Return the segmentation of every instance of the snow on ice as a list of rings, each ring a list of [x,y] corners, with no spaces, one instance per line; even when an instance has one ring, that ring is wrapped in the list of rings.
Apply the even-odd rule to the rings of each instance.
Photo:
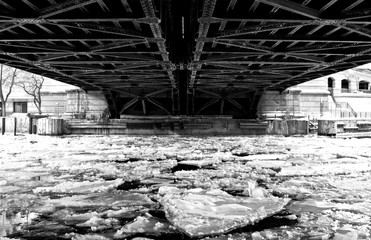
[[[15,136],[5,135],[0,137],[0,227],[0,239],[166,239],[195,239],[234,240],[251,239],[255,240],[274,239],[333,239],[338,240],[371,239],[371,145],[368,139],[336,139],[311,135],[303,137],[258,136],[246,137],[118,136],[69,136],[55,137],[31,135]]]

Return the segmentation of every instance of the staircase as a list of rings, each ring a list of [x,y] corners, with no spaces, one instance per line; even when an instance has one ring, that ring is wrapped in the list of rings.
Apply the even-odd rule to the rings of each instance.
[[[357,114],[354,110],[349,104],[350,103],[344,102],[338,102],[340,105],[342,110],[345,109],[346,109],[346,111],[351,113],[355,119],[357,116]]]
[[[350,113],[348,117],[352,117],[356,118],[357,117],[357,113],[354,110],[349,104],[348,102],[338,102],[336,99],[334,95],[333,89],[330,89],[330,95],[336,107],[336,110],[340,110],[340,116],[341,118],[345,117],[346,113]]]

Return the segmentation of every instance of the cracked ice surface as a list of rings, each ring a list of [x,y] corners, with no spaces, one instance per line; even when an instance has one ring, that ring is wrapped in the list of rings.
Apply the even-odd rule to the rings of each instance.
[[[32,135],[16,136],[0,136],[0,239],[188,239],[192,237],[207,239],[233,240],[252,239],[371,239],[371,145],[369,139],[338,139],[314,136],[294,137],[261,136],[257,137],[199,137],[159,136],[73,136],[53,137]]]

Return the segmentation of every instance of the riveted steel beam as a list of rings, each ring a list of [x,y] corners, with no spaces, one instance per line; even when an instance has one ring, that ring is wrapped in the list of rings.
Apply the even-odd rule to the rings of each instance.
[[[159,41],[156,43],[158,48],[159,52],[162,52],[161,56],[164,62],[169,62],[169,56],[166,50],[165,41],[162,36],[160,24],[159,20],[150,22],[149,23],[152,33],[155,39],[163,39],[163,41]],[[147,19],[151,19],[154,20],[157,18],[155,12],[152,1],[150,0],[140,0],[140,2]],[[175,68],[172,63],[167,63],[169,64],[162,64],[162,65],[164,69],[168,73],[171,84],[173,88],[177,88],[177,86],[173,73],[173,71]]]
[[[259,2],[286,10],[287,11],[300,15],[313,19],[320,19],[320,12],[310,8],[298,3],[286,0],[255,0],[255,1]]]
[[[199,23],[200,23],[198,31],[198,38],[201,39],[206,38],[209,30],[210,25],[214,19],[212,17],[216,4],[216,0],[205,0],[203,8],[202,15],[201,19],[199,19]],[[195,61],[196,62],[200,60],[201,54],[198,53],[202,51],[205,43],[201,41],[197,41],[194,54],[193,61]],[[197,74],[197,70],[194,70],[191,75],[191,77],[189,83],[188,83],[190,88],[192,89],[195,81],[195,75]],[[200,66],[196,67],[196,69],[201,68],[201,64]]]
[[[58,69],[54,67],[53,68],[50,64],[46,64],[41,62],[33,61],[31,61],[25,58],[18,56],[11,56],[14,58],[26,63],[39,69],[41,69],[48,72],[53,72],[59,75],[60,76],[68,78],[74,80],[74,81],[83,83],[85,85],[89,85],[95,88],[103,90],[101,89],[103,88],[99,86],[91,83],[74,77],[70,75],[64,73]],[[0,54],[4,53],[0,51]]]
[[[65,1],[56,5],[53,5],[44,9],[43,9],[38,12],[39,18],[47,18],[53,16],[70,11],[74,9],[83,7],[90,4],[98,2],[100,0],[67,0],[69,1]]]

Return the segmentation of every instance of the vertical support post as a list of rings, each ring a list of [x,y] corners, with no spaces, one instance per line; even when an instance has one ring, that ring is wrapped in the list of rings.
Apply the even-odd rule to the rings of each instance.
[[[142,103],[142,107],[144,115],[147,115],[146,106],[144,97],[141,101]]]
[[[76,112],[79,113],[80,113],[80,92],[81,91],[77,90],[77,96],[76,109],[77,107]]]
[[[220,115],[223,115],[224,111],[224,105],[225,101],[223,97],[221,100],[220,113]]]
[[[175,103],[174,92],[174,88],[172,88],[171,91],[172,105],[172,115],[175,115]]]
[[[5,122],[5,117],[2,117],[2,135],[4,135],[5,131],[6,123],[5,125],[6,120]]]
[[[189,97],[190,93],[189,92],[189,87],[187,83],[186,87],[187,85],[186,98],[186,114],[188,117],[189,113]]]
[[[17,132],[17,119],[18,118],[14,117],[14,136],[16,136]]]
[[[192,113],[191,113],[193,117],[195,113],[195,107],[194,109],[195,105],[195,90],[196,89],[192,88]]]
[[[31,115],[28,115],[29,123],[28,130],[29,134],[32,134],[32,120]]]
[[[180,115],[180,91],[178,88],[177,93],[178,107],[178,115]]]
[[[292,97],[293,107],[293,112],[292,117],[294,120],[295,116],[295,97],[293,93]]]

